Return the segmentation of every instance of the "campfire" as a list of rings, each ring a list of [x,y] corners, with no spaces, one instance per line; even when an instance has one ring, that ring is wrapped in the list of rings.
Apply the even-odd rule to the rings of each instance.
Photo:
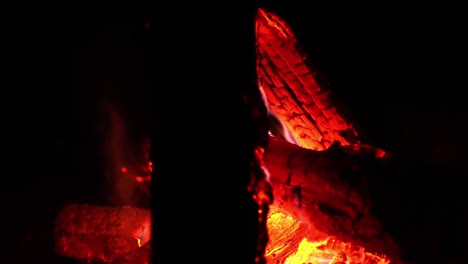
[[[268,238],[264,247],[264,259],[267,264],[286,263],[290,264],[319,263],[386,264],[399,259],[399,248],[391,236],[384,231],[378,219],[372,214],[372,205],[367,195],[367,179],[374,176],[371,164],[384,161],[390,157],[385,151],[369,145],[362,141],[358,131],[330,98],[330,89],[308,59],[286,22],[267,10],[259,9],[256,20],[258,85],[270,114],[278,120],[277,127],[270,127],[269,145],[258,156],[275,199],[269,201],[266,222]],[[55,227],[55,253],[87,263],[149,263],[151,234],[151,212],[149,208],[103,206],[90,204],[69,204],[63,208],[57,217]],[[122,164],[119,173],[141,185],[141,190],[148,192],[148,184],[151,180],[152,164],[145,155],[144,167],[137,172]]]

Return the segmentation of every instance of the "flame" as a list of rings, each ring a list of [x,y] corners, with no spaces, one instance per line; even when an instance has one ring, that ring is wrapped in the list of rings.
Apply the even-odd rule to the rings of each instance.
[[[133,235],[135,239],[138,246],[139,247],[143,246],[144,245],[150,241],[151,237],[151,223],[149,218],[148,221],[144,223],[141,227],[134,231]]]
[[[140,238],[136,238],[138,246],[139,247],[143,246],[142,245],[141,240]]]

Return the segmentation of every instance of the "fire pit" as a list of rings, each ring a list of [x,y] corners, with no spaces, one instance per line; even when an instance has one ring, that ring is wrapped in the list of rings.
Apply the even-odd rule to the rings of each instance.
[[[387,264],[392,260],[398,261],[400,249],[390,234],[386,233],[373,213],[367,187],[369,177],[376,177],[371,167],[390,158],[385,151],[365,144],[353,125],[338,109],[329,98],[330,89],[315,78],[317,73],[302,50],[292,31],[282,19],[267,10],[259,9],[256,19],[257,41],[257,68],[259,89],[264,93],[268,110],[278,118],[283,128],[295,138],[297,142],[287,142],[278,133],[270,135],[268,145],[259,158],[272,189],[274,200],[270,202],[266,222],[269,240],[265,247],[265,260],[267,264],[284,263],[336,263]],[[102,206],[90,204],[69,204],[63,208],[56,219],[55,232],[55,253],[87,263],[150,263],[150,246],[151,234],[151,211],[147,208]],[[134,176],[135,182],[147,182],[151,180],[148,176]],[[128,169],[123,165],[120,173],[129,175]]]

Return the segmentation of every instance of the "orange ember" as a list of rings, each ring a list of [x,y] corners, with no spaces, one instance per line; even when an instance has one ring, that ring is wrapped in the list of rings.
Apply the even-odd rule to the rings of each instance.
[[[270,241],[267,247],[266,256],[267,263],[271,264],[278,263],[292,264],[315,263],[360,263],[387,264],[391,262],[383,256],[375,255],[365,251],[363,247],[354,246],[350,243],[343,242],[312,227],[308,227],[278,207],[273,204],[270,208],[270,214],[268,220],[268,228]],[[344,262],[337,262],[339,257],[344,258]]]

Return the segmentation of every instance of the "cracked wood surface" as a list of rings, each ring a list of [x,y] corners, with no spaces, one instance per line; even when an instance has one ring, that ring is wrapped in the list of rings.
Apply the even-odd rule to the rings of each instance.
[[[317,83],[320,79],[319,72],[315,70],[307,59],[306,55],[302,50],[293,33],[285,22],[276,15],[259,8],[256,22],[257,44],[257,71],[261,88],[265,91],[271,111],[277,114],[298,140],[301,146],[311,149],[322,150],[327,149],[336,141],[346,145],[357,142],[358,133],[349,120],[345,118],[330,98],[330,90],[325,82]]]
[[[275,204],[287,211],[297,219],[304,222],[320,231],[335,236],[339,239],[365,248],[367,252],[382,254],[387,256],[394,260],[399,259],[399,249],[392,237],[384,230],[379,221],[374,215],[371,198],[367,195],[369,186],[368,177],[377,177],[374,169],[377,164],[377,160],[369,155],[340,148],[323,151],[317,151],[303,148],[276,138],[272,137],[265,155],[265,164],[271,175],[270,182],[273,188],[275,200]]]

